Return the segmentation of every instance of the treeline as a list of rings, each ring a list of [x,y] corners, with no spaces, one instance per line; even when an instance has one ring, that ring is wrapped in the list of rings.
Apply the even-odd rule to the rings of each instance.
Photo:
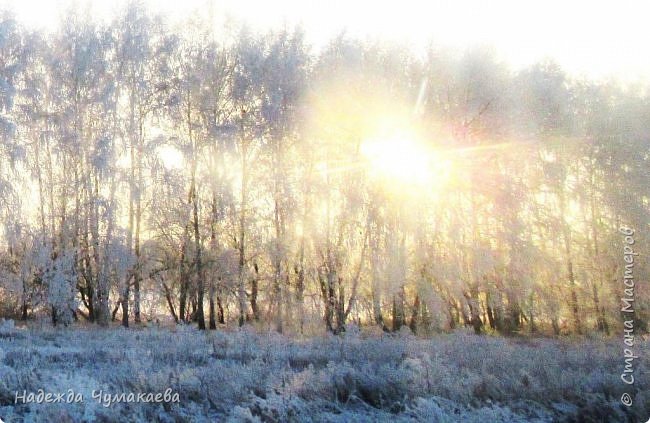
[[[0,256],[0,313],[24,319],[47,314],[55,325],[81,319],[104,325],[119,318],[124,326],[167,313],[177,322],[196,322],[200,328],[216,328],[219,324],[255,322],[286,332],[342,331],[347,322],[378,325],[389,331],[408,326],[419,334],[470,326],[476,331],[565,333],[608,332],[619,327],[624,268],[622,227],[634,229],[634,280],[648,281],[648,264],[650,107],[646,88],[572,78],[549,60],[514,72],[487,49],[452,52],[431,47],[423,58],[400,46],[338,37],[320,51],[309,48],[299,28],[258,34],[244,28],[217,31],[198,19],[175,29],[134,1],[107,23],[100,24],[72,10],[54,34],[27,31],[6,11],[0,20],[0,185],[3,232]],[[434,151],[426,179],[385,174],[363,154],[362,143],[386,127],[403,128]],[[648,318],[648,290],[635,291],[636,328],[643,331]],[[391,141],[399,152],[400,137]]]

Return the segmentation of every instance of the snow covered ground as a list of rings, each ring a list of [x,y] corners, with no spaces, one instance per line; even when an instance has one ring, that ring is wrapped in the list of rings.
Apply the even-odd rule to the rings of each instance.
[[[206,421],[257,422],[289,422],[294,421],[349,422],[381,421],[402,422],[515,422],[522,421],[645,422],[650,414],[650,385],[647,377],[648,341],[636,341],[643,356],[635,362],[637,378],[632,390],[634,403],[629,409],[618,400],[627,387],[619,380],[623,364],[621,343],[614,340],[593,340],[507,339],[458,333],[420,340],[406,331],[396,335],[366,334],[353,329],[339,337],[329,336],[304,340],[290,339],[274,333],[258,334],[251,329],[203,332],[187,327],[173,329],[73,328],[18,328],[6,323],[0,327],[0,417],[6,422],[91,422],[201,422]]]

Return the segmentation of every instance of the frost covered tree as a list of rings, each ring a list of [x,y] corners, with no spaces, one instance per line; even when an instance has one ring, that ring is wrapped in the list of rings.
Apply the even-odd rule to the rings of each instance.
[[[219,28],[205,16],[196,16],[180,28],[133,0],[104,22],[94,21],[89,14],[71,8],[51,33],[26,30],[4,11],[0,19],[0,287],[1,313],[26,318],[49,314],[59,324],[75,318],[104,325],[120,317],[124,327],[160,317],[206,329],[231,324],[252,325],[285,333],[343,332],[350,322],[425,334],[467,326],[476,332],[565,334],[614,331],[620,321],[617,300],[622,267],[620,226],[635,228],[635,249],[647,249],[648,210],[649,104],[646,86],[629,87],[574,77],[549,60],[521,69],[509,69],[490,49],[446,50],[433,45],[422,58],[400,44],[338,36],[321,49],[310,49],[301,29],[288,27],[259,34],[234,22]],[[647,295],[640,291],[635,315],[643,328],[648,320]],[[648,262],[642,255],[634,265],[637,279],[648,278]]]
[[[74,256],[64,253],[51,260],[46,261],[43,278],[48,288],[47,294],[48,302],[51,308],[52,325],[62,324],[67,326],[72,322],[74,314],[77,310],[76,293],[76,286],[77,276]]]

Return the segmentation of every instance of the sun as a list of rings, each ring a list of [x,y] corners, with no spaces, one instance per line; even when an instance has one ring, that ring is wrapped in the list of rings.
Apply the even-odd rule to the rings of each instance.
[[[157,152],[158,156],[162,163],[164,167],[168,170],[177,170],[182,168],[184,164],[184,160],[182,152],[176,148],[172,146],[165,145],[157,148]]]
[[[392,136],[385,138],[372,138],[363,142],[360,147],[360,151],[367,161],[369,168],[370,175],[389,183],[419,187],[425,186],[447,173],[448,163],[436,156],[432,150],[427,148],[414,137],[406,134]]]

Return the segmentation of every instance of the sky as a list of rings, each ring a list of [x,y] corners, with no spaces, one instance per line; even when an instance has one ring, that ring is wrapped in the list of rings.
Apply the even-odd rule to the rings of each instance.
[[[516,69],[546,58],[552,58],[571,74],[596,79],[614,78],[626,83],[647,82],[650,78],[650,38],[646,29],[650,3],[641,0],[612,2],[546,0],[537,2],[506,0],[485,1],[481,0],[432,1],[401,0],[397,1],[341,0],[318,1],[306,0],[146,0],[152,9],[169,15],[172,20],[184,19],[199,9],[203,15],[211,9],[217,26],[227,17],[246,22],[252,27],[264,31],[278,26],[299,24],[305,29],[308,41],[316,48],[343,31],[354,37],[387,39],[405,43],[420,52],[430,43],[460,50],[478,45],[493,47],[498,55]],[[71,0],[0,0],[0,4],[11,7],[26,26],[50,29],[55,28],[58,18]],[[76,0],[76,4],[89,5],[94,16],[101,18],[108,16],[127,0]]]

